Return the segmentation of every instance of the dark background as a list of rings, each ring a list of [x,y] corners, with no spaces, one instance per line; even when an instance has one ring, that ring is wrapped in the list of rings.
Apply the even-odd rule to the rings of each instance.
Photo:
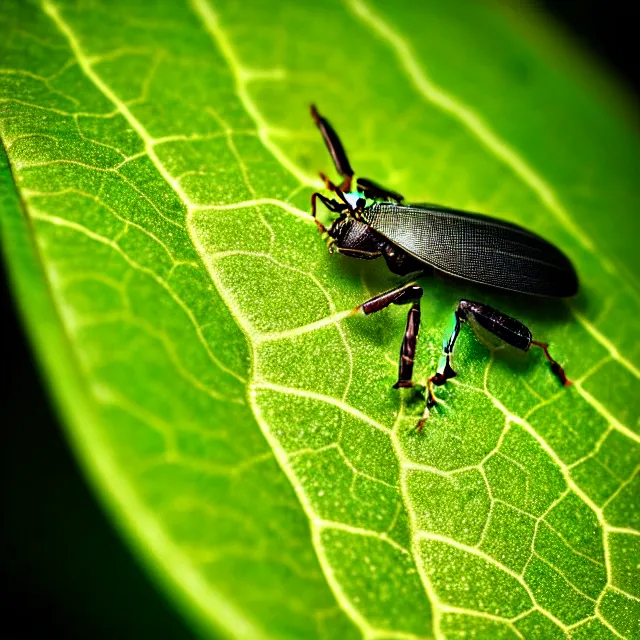
[[[3,321],[2,362],[5,372],[4,395],[2,411],[3,439],[0,448],[0,478],[2,521],[0,536],[0,582],[4,592],[0,636],[17,640],[30,640],[47,636],[51,637],[108,639],[149,638],[192,640],[194,635],[139,566],[96,502],[70,453],[37,369],[10,295],[2,264],[0,300]],[[632,30],[635,23],[633,10],[620,0],[611,0],[607,3],[590,1],[543,0],[540,4],[586,49],[593,53],[627,84],[637,99],[640,92],[640,76],[634,53],[638,36]]]

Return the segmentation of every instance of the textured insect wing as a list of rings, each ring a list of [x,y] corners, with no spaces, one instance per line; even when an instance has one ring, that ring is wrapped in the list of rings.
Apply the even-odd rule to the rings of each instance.
[[[516,225],[478,214],[464,212],[431,205],[404,206],[386,203],[376,203],[365,210],[364,217],[371,227],[396,245],[426,264],[451,275],[471,281],[517,292],[554,297],[567,297],[577,293],[578,283],[575,271],[567,257],[554,246],[542,238]]]

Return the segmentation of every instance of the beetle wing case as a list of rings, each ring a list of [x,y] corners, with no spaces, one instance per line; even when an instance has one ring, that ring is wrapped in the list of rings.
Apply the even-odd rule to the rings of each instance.
[[[363,217],[373,229],[419,260],[445,273],[471,281],[517,292],[543,296],[564,297],[575,295],[578,289],[577,275],[568,258],[557,248],[542,238],[516,225],[485,216],[432,205],[405,206],[386,203],[376,203],[365,209]]]

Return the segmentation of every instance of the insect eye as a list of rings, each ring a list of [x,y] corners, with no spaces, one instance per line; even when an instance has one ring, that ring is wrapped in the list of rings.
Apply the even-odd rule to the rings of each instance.
[[[356,203],[356,208],[361,209],[363,209],[364,208],[366,204],[366,200],[363,198],[358,198],[357,202]]]

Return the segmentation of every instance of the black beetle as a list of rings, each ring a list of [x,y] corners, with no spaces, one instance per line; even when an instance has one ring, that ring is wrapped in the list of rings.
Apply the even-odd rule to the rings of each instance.
[[[384,258],[390,271],[399,275],[418,273],[430,267],[460,279],[524,294],[564,298],[575,295],[579,289],[577,275],[569,259],[551,243],[517,225],[479,214],[461,211],[437,205],[406,205],[402,195],[365,178],[356,179],[356,189],[352,190],[354,174],[341,141],[329,122],[311,105],[311,114],[321,133],[343,183],[338,187],[321,173],[322,180],[338,199],[330,199],[317,192],[311,196],[312,215],[319,230],[329,236],[329,248],[351,257],[362,259]],[[432,388],[456,376],[450,362],[462,322],[468,322],[475,332],[480,327],[516,349],[527,351],[533,346],[541,348],[553,371],[565,387],[571,384],[561,366],[550,356],[547,344],[532,339],[531,331],[521,322],[483,303],[460,299],[454,314],[453,323],[443,342],[443,354],[436,373],[428,379],[425,412],[416,429],[421,430],[429,409],[438,402]],[[393,388],[411,387],[415,352],[420,320],[420,300],[423,288],[412,282],[383,293],[358,306],[353,312],[375,313],[391,305],[411,304],[400,354],[398,379]],[[316,218],[317,199],[338,216],[328,229]]]

